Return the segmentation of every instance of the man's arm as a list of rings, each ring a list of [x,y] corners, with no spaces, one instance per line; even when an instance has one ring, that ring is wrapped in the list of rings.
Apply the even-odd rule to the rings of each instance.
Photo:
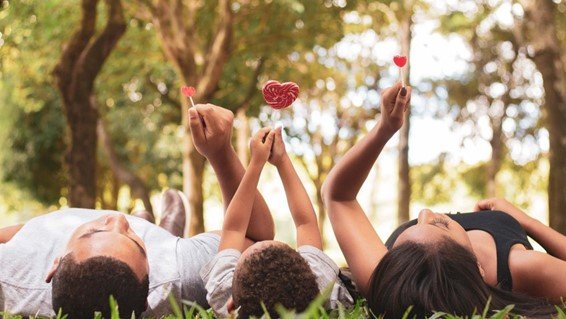
[[[289,208],[297,231],[297,246],[310,245],[322,250],[322,240],[318,225],[317,218],[313,207],[309,197],[285,149],[284,142],[282,138],[281,127],[276,130],[270,162],[276,166],[282,181],[285,191]]]
[[[382,150],[387,142],[403,124],[404,113],[409,104],[411,88],[403,89],[398,82],[395,86],[385,90],[382,94],[381,119],[377,125],[349,151],[344,156],[331,171],[323,187],[323,195],[333,229],[338,242],[352,272],[353,279],[363,295],[367,295],[369,282],[372,274],[381,259],[386,254],[387,249],[375,231],[356,198],[361,187]]]
[[[226,210],[231,201],[245,173],[245,169],[231,144],[231,134],[233,119],[232,111],[220,107],[208,104],[206,105],[198,105],[189,110],[190,126],[194,144],[201,155],[205,156],[209,161],[217,177],[221,190],[224,205]],[[270,240],[274,238],[274,223],[269,209],[262,195],[256,190],[254,196],[252,214],[246,236],[253,241]]]
[[[274,133],[266,128],[262,128],[254,137],[251,142],[252,154],[252,159],[236,192],[226,211],[222,231],[219,247],[219,251],[232,248],[241,251],[245,249],[246,234],[249,224],[251,216],[253,204],[249,199],[256,191],[262,169],[269,156],[273,139]]]
[[[19,225],[15,225],[3,228],[0,229],[0,244],[6,243],[6,242],[10,241],[15,234],[25,225],[23,224],[17,224]]]

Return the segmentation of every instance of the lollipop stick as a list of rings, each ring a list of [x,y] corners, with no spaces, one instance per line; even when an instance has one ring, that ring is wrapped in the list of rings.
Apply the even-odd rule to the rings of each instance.
[[[402,87],[405,87],[405,82],[403,69],[402,67],[398,69],[400,69],[400,75]]]
[[[275,109],[272,109],[272,112],[270,118],[270,126],[271,128],[275,128],[278,120],[279,120],[280,116],[279,110]]]
[[[192,97],[189,96],[189,100],[190,100],[191,107],[194,107],[195,105],[193,100]]]

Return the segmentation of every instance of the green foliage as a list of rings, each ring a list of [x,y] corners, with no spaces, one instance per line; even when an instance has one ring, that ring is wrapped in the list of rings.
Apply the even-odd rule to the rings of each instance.
[[[432,163],[413,166],[411,170],[411,175],[413,182],[411,192],[412,198],[427,205],[434,205],[440,203],[446,203],[452,201],[453,191],[456,187],[458,183],[459,173],[454,166],[450,167],[446,162],[446,154],[440,156],[438,160]]]
[[[4,44],[0,46],[0,111],[3,115],[2,124],[3,131],[0,135],[0,144],[5,151],[0,154],[0,166],[3,172],[1,178],[29,194],[42,203],[48,205],[56,204],[61,196],[66,179],[62,170],[65,145],[64,139],[65,125],[64,119],[61,115],[59,96],[51,84],[50,71],[55,63],[58,52],[44,43],[51,43],[66,32],[66,19],[59,19],[58,14],[65,15],[65,6],[61,6],[60,11],[56,10],[57,14],[49,14],[53,8],[50,2],[32,3],[28,1],[4,1],[4,6],[0,12],[0,30]]]
[[[322,307],[325,297],[318,297],[306,311],[300,314],[296,314],[295,312],[283,309],[278,310],[281,319],[348,319],[375,318],[364,305],[364,300],[359,300],[353,308],[347,309],[341,306],[335,311],[327,312]],[[172,314],[163,317],[160,319],[214,319],[216,318],[210,309],[206,310],[195,303],[183,301],[183,311],[174,299],[170,298],[170,302],[174,310]],[[487,306],[481,314],[470,314],[470,316],[462,317],[440,312],[435,313],[428,319],[520,319],[524,317],[511,314],[514,305],[509,305],[503,309],[498,311],[490,311]],[[118,306],[112,296],[110,300],[112,312],[110,319],[119,319]],[[26,317],[0,312],[4,319],[23,319]],[[557,315],[554,319],[566,319],[566,314],[562,308],[557,306]],[[66,319],[67,316],[59,312],[55,319]],[[97,313],[92,317],[95,319],[102,319],[101,314]],[[409,308],[403,318],[408,319]],[[266,319],[270,318],[267,312],[262,318]],[[42,318],[31,316],[27,319],[40,319]],[[136,318],[132,315],[132,319]]]
[[[464,170],[462,176],[464,181],[468,187],[471,195],[477,198],[485,198],[487,195],[487,189],[486,187],[488,178],[487,177],[487,163],[480,163],[469,168]]]

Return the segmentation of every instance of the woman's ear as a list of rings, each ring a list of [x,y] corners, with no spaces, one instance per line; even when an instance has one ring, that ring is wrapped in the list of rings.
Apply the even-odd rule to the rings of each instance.
[[[477,262],[478,268],[482,277],[485,281],[485,272],[483,268],[479,262],[479,261]]]
[[[54,261],[52,266],[48,273],[46,278],[45,281],[46,283],[50,283],[58,268],[60,263],[61,257],[57,257]]]
[[[232,297],[231,295],[227,302],[227,309],[228,313],[233,313],[235,310],[235,305]]]

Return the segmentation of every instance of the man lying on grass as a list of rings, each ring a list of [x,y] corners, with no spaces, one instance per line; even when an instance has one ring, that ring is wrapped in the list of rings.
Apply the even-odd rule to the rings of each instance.
[[[113,295],[119,304],[121,316],[128,317],[132,314],[159,317],[170,313],[168,297],[171,293],[176,299],[194,301],[207,308],[205,287],[199,275],[200,270],[216,253],[220,238],[217,233],[208,233],[189,238],[180,238],[143,219],[113,211],[102,211],[71,208],[51,213],[32,219],[25,224],[0,230],[0,310],[11,314],[53,316],[60,308],[72,318],[92,318],[95,311],[101,311],[104,317],[109,318],[109,296]],[[191,114],[192,120],[205,121],[201,131],[192,133],[207,137],[196,140],[195,144],[200,153],[207,157],[217,174],[225,203],[229,203],[244,173],[244,169],[230,143],[233,114],[227,110],[209,105],[196,107]],[[272,239],[274,235],[274,225],[269,211],[262,197],[256,191],[252,213],[254,217],[245,235],[252,241]],[[179,211],[167,213],[185,213],[182,203]]]

